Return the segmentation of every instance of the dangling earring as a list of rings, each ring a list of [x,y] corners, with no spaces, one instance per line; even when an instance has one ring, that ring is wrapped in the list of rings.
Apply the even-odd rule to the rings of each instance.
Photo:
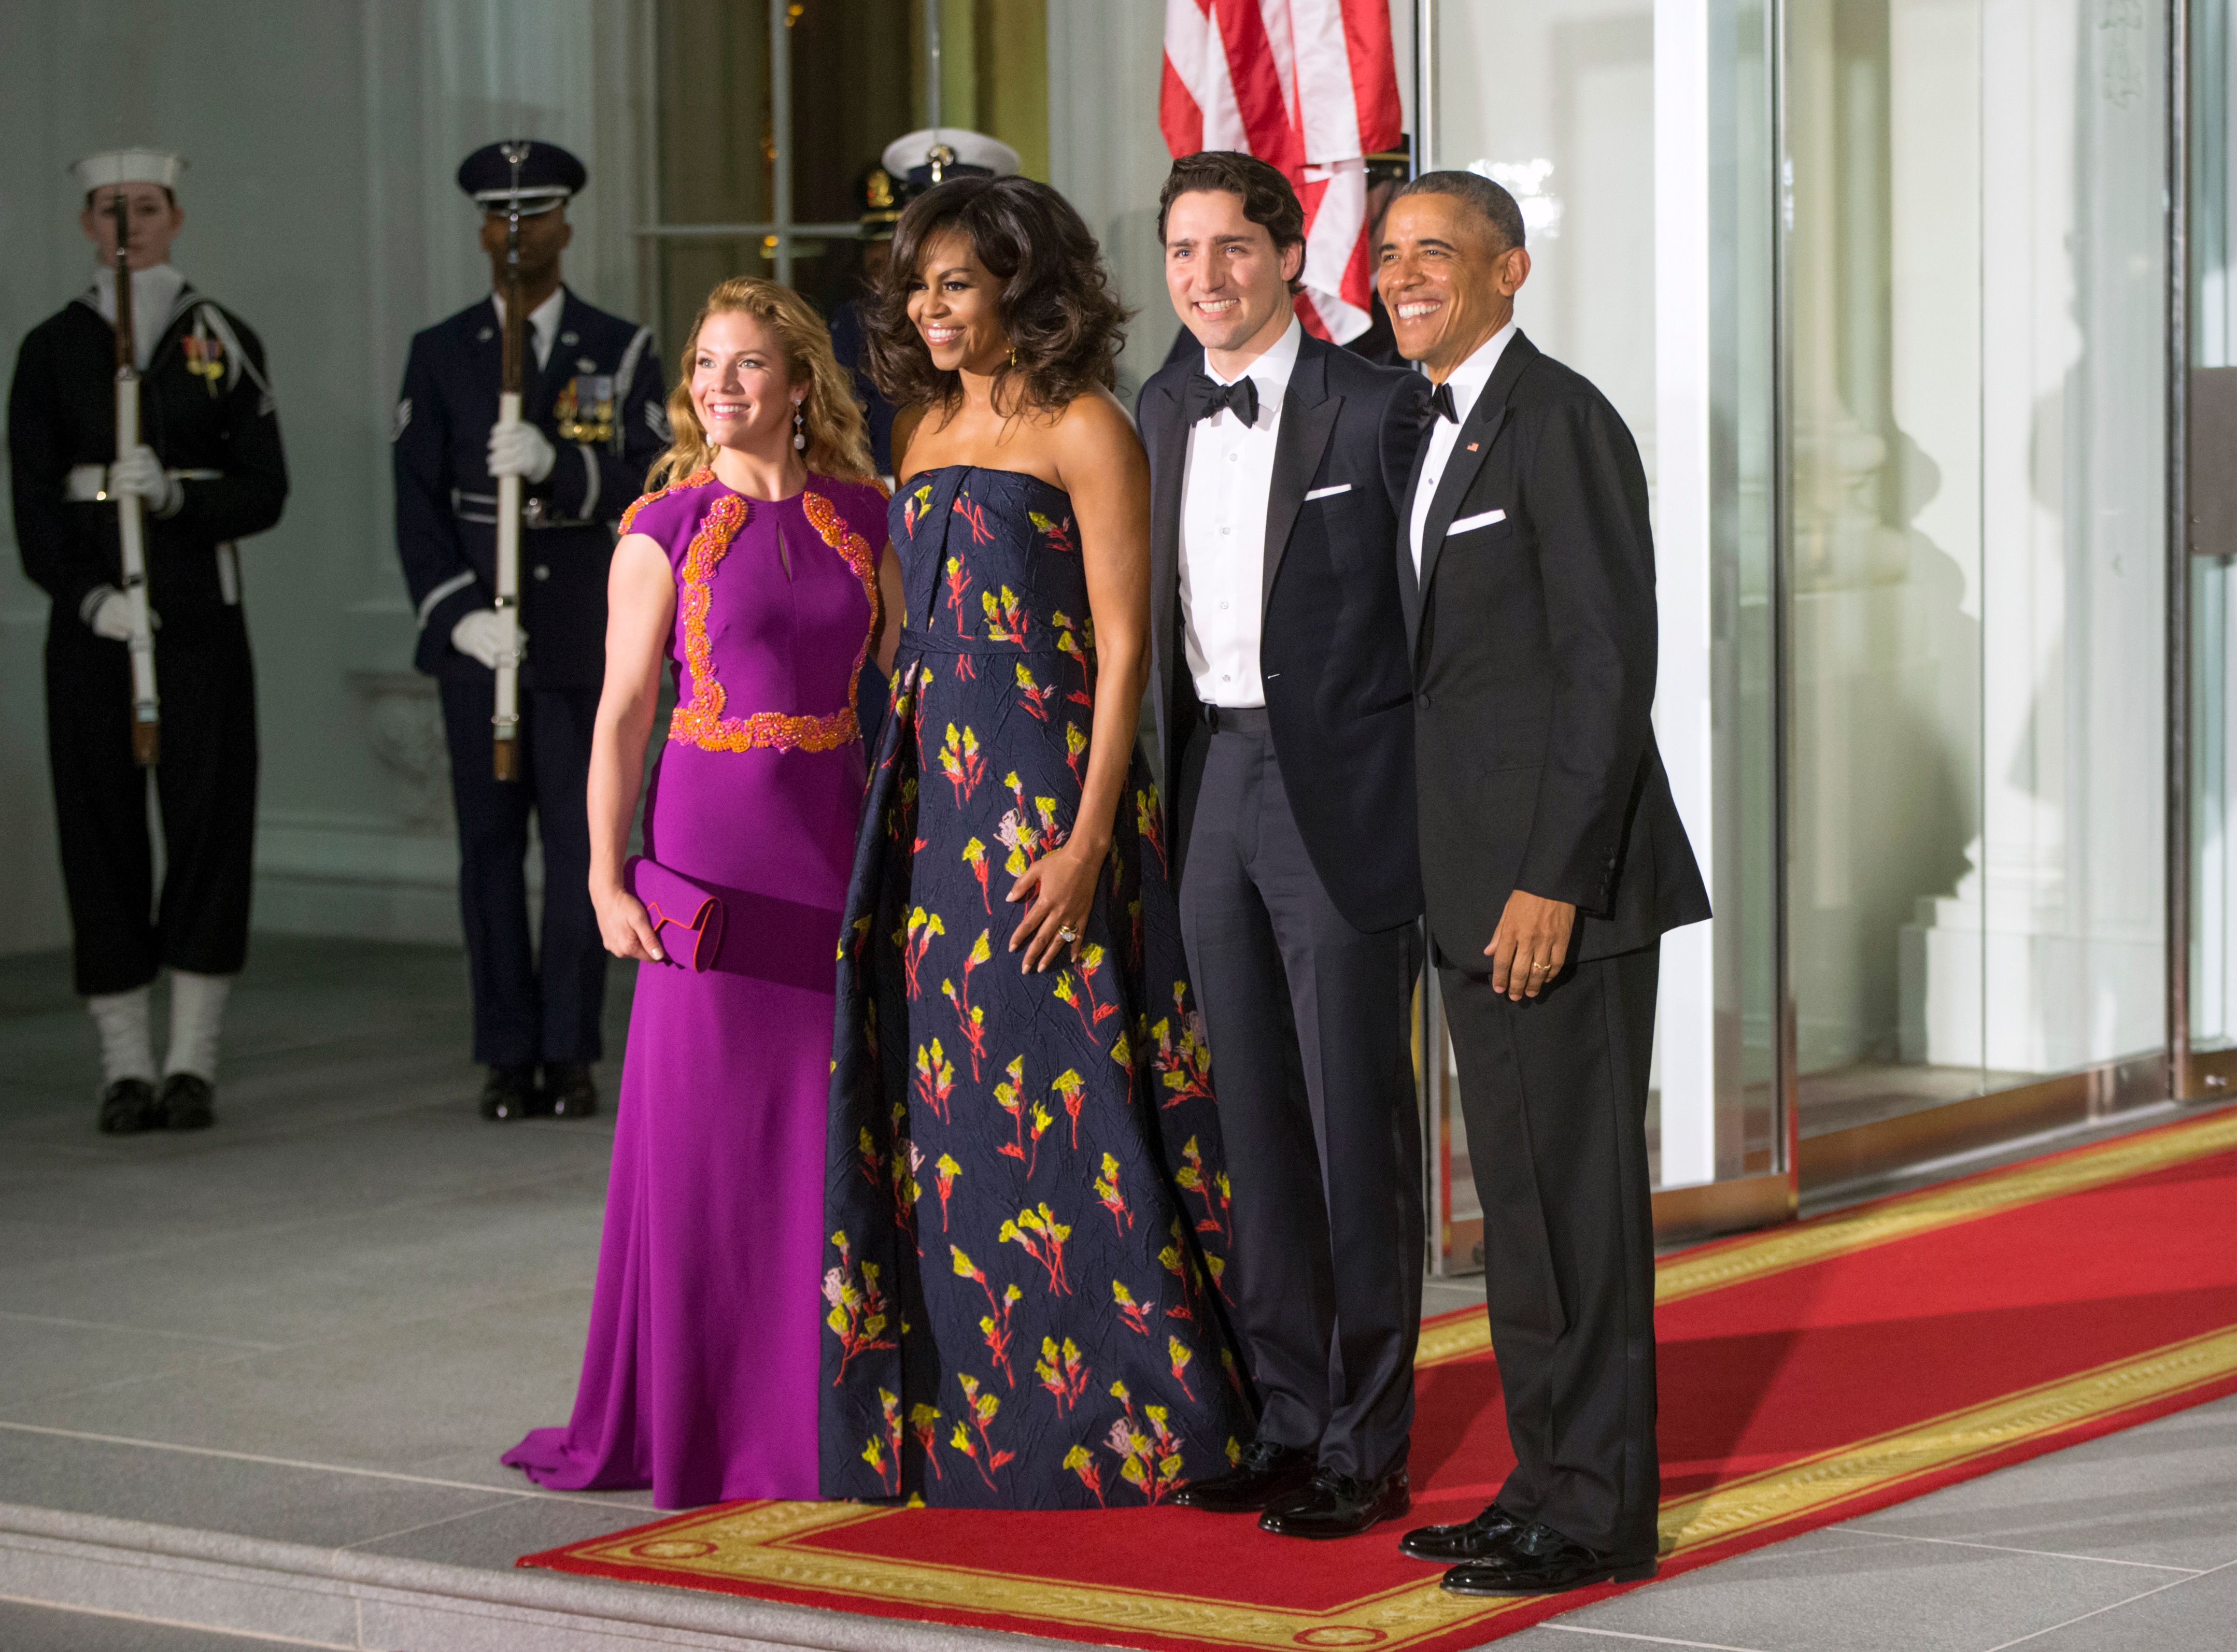
[[[794,421],[795,426],[794,445],[796,451],[804,451],[808,443],[804,432],[804,414],[802,404],[795,403]]]
[[[1008,366],[1011,371],[1015,371],[1017,360],[1015,342],[1012,343],[1008,353]]]

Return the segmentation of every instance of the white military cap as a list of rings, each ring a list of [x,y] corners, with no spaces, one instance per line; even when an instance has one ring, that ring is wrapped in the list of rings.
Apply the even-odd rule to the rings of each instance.
[[[957,127],[920,129],[894,140],[882,153],[882,164],[889,173],[921,188],[950,175],[1001,176],[1016,174],[1020,169],[1020,157],[1009,145],[986,135]]]
[[[180,176],[188,163],[180,155],[150,149],[136,148],[107,151],[75,162],[72,170],[84,193],[134,183],[150,183],[175,192]]]

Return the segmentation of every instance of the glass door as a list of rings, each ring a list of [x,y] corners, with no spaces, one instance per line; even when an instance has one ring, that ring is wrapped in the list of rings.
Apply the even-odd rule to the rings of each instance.
[[[1832,1137],[2161,1047],[2166,1038],[2162,951],[2164,746],[2164,8],[2119,0],[1785,0],[1791,283],[1792,675],[1789,920],[1802,1162]]]
[[[1776,1074],[1778,649],[1775,188],[1772,14],[1762,0],[1426,0],[1415,7],[1416,148],[1425,168],[1470,169],[1504,184],[1522,208],[1534,269],[1517,304],[1520,324],[1541,348],[1591,378],[1615,405],[1640,444],[1653,500],[1661,626],[1657,738],[1718,916],[1666,938],[1649,1136],[1660,1223],[1729,1226],[1784,1215],[1792,1205]],[[1435,1268],[1465,1272],[1481,1260],[1470,1155],[1496,1148],[1468,1141],[1432,981],[1426,985],[1422,1041]]]

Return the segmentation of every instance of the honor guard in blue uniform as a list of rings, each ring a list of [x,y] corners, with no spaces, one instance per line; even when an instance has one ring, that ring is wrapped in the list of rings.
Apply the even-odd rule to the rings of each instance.
[[[473,996],[474,1058],[489,1070],[480,1108],[489,1119],[593,1114],[606,959],[588,892],[587,767],[603,674],[607,576],[618,521],[669,440],[662,367],[649,329],[591,306],[561,284],[560,256],[571,236],[565,204],[587,181],[585,167],[564,148],[541,142],[490,144],[465,159],[457,181],[482,212],[480,242],[492,259],[493,293],[413,338],[393,430],[398,544],[419,628],[415,663],[438,680],[450,755],[461,851],[460,898]],[[496,606],[498,477],[521,477],[518,779],[495,780],[492,759],[495,681],[509,632]],[[518,282],[527,321],[519,421],[498,421],[509,218],[519,214]],[[540,954],[531,944],[525,865],[533,813],[544,867]]]
[[[24,571],[51,599],[44,654],[47,734],[63,876],[73,934],[75,984],[98,1029],[103,1077],[97,1124],[107,1133],[209,1126],[223,1010],[247,946],[258,763],[254,691],[236,542],[275,525],[287,493],[287,471],[261,341],[239,316],[199,292],[168,259],[185,218],[176,192],[184,161],[168,153],[134,148],[93,156],[74,168],[85,200],[80,222],[97,257],[92,284],[23,339],[10,393],[8,433],[16,535]],[[169,972],[169,1038],[159,1079],[151,1030],[152,984],[160,971]],[[148,827],[151,782],[162,831],[162,879],[157,892]],[[120,214],[126,268],[121,319],[116,254]],[[120,440],[120,415],[137,424]]]

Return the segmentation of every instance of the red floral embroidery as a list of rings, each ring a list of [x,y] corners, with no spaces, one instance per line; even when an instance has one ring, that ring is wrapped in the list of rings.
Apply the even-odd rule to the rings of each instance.
[[[813,490],[802,494],[802,510],[824,542],[846,560],[863,585],[871,608],[870,622],[850,671],[848,705],[822,716],[761,712],[725,717],[726,692],[715,675],[707,624],[714,573],[749,513],[747,500],[731,492],[714,503],[689,546],[680,576],[679,608],[683,623],[686,662],[692,676],[692,696],[673,714],[668,737],[709,750],[738,751],[759,748],[828,752],[860,737],[855,701],[861,668],[882,622],[874,554],[865,537],[851,530],[830,501]],[[702,485],[715,479],[711,469],[696,472],[677,487]],[[637,502],[624,517],[624,532],[635,513],[658,493]]]

